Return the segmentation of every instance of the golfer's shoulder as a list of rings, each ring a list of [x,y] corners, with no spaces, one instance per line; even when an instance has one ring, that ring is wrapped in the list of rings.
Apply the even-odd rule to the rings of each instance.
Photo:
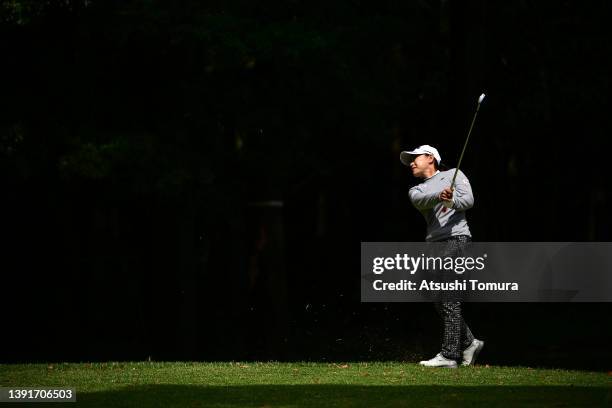
[[[451,179],[453,177],[456,170],[456,168],[452,168],[443,172],[446,175],[450,175]],[[466,179],[468,179],[467,175],[460,169],[457,172],[457,178]]]
[[[471,189],[471,184],[467,176],[460,170],[457,172],[457,176],[455,180],[455,186],[458,188],[462,188],[462,186]],[[452,169],[451,172],[454,173],[455,169]],[[452,179],[453,175],[450,175],[450,177],[448,177]]]
[[[422,191],[422,187],[424,183],[419,183],[421,184],[417,184],[409,188],[409,193],[412,192]]]
[[[427,191],[428,189],[428,183],[426,182],[422,182],[410,187],[409,192],[409,194],[419,193],[423,193]]]

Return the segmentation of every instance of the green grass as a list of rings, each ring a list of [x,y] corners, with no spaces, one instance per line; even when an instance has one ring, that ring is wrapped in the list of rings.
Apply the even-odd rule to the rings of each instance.
[[[0,387],[74,387],[77,391],[77,406],[114,407],[142,406],[155,407],[391,407],[502,406],[538,407],[545,406],[565,407],[612,406],[612,377],[606,373],[514,367],[474,367],[453,369],[430,369],[411,364],[390,362],[366,363],[245,363],[235,362],[213,363],[177,363],[138,362],[134,363],[109,363],[0,365]]]

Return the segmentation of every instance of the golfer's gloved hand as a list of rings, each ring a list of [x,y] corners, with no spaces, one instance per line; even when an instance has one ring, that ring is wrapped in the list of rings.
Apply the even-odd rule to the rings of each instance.
[[[453,204],[453,191],[454,190],[449,187],[441,191],[439,195],[439,198],[444,206],[447,208],[452,208]]]

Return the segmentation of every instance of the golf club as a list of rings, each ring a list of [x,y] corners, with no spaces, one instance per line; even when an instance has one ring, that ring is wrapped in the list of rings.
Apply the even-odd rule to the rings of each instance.
[[[475,121],[481,104],[485,97],[483,92],[478,99],[477,107],[472,120],[462,151],[451,182],[450,187],[452,191],[454,188],[455,180],[465,152]]]

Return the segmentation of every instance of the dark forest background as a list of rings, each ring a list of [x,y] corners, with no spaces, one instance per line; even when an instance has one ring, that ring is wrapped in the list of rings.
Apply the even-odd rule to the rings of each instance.
[[[472,183],[477,203],[468,216],[475,241],[611,241],[607,147],[612,128],[609,100],[612,63],[611,3],[604,1],[470,1],[248,0],[204,1],[111,0],[21,1],[1,1],[0,40],[0,172],[2,215],[1,255],[3,339],[0,361],[189,360],[417,360],[437,353],[440,325],[430,304],[360,304],[359,255],[361,241],[422,241],[426,224],[408,201],[407,190],[415,181],[399,161],[399,151],[427,143],[437,147],[447,165],[457,161],[479,93],[487,93],[462,166]],[[488,342],[482,356],[483,363],[610,369],[611,304],[475,304],[466,304],[466,316],[476,335]]]

